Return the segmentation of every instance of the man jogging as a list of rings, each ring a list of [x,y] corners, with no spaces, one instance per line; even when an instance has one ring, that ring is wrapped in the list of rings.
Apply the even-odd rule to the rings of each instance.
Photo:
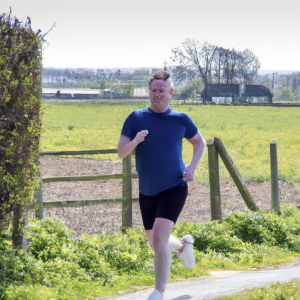
[[[170,108],[169,104],[173,90],[173,84],[169,72],[163,70],[154,74],[150,80],[149,87],[150,107],[137,110],[130,114],[125,121],[118,144],[118,157],[122,159],[128,155],[135,149],[136,159],[136,167],[139,177],[139,201],[144,227],[150,244],[155,254],[155,289],[147,300],[163,300],[163,295],[168,281],[172,259],[172,255],[169,245],[169,238],[172,230],[184,205],[188,192],[187,181],[192,181],[198,163],[203,154],[205,147],[205,141],[192,121],[185,113],[177,112]],[[182,141],[185,137],[193,146],[193,157],[191,163],[186,168],[182,160]]]

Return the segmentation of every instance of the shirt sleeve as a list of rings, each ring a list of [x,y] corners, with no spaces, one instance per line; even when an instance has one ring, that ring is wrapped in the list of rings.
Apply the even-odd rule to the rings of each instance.
[[[122,132],[121,130],[121,135],[126,136],[130,138],[132,141],[132,132],[133,132],[131,124],[132,114],[130,114],[126,119],[123,125]]]
[[[188,115],[185,115],[185,133],[184,137],[187,139],[191,139],[192,138],[197,134],[198,130],[198,129],[195,125],[191,119]]]

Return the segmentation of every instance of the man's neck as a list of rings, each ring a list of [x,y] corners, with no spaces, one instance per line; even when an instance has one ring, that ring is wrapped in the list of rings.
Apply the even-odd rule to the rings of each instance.
[[[155,108],[152,104],[150,104],[150,108],[153,112],[158,113],[162,113],[166,112],[169,108],[169,104],[166,108],[161,107],[163,108],[159,109]]]

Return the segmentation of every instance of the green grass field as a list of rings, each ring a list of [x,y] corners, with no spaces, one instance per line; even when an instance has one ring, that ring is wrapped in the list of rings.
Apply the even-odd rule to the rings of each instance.
[[[296,183],[300,183],[300,135],[298,131],[300,127],[300,109],[296,108],[262,107],[191,106],[184,105],[179,106],[171,105],[176,110],[183,111],[191,117],[206,141],[216,136],[220,137],[243,178],[256,179],[263,181],[270,178],[270,169],[269,146],[270,142],[275,139],[277,143],[279,175],[280,179],[284,179]],[[41,151],[50,150],[86,150],[116,148],[123,122],[130,113],[136,109],[146,107],[148,103],[111,105],[94,102],[87,103],[44,103],[43,128],[41,143]],[[207,150],[198,167],[197,174],[200,180],[208,181],[207,160]],[[192,155],[192,146],[185,140],[183,144],[183,157],[186,164],[190,162]],[[229,178],[229,174],[221,162],[220,167],[220,178]],[[100,158],[118,159],[116,155],[104,155]]]

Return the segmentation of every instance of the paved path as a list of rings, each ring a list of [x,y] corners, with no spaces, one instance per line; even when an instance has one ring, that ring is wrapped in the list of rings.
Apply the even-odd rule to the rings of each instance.
[[[296,278],[300,278],[300,264],[294,265],[296,264],[281,267],[256,271],[240,272],[232,272],[232,274],[219,277],[214,275],[218,272],[212,272],[213,277],[205,277],[204,279],[190,280],[182,282],[175,282],[168,285],[165,294],[164,300],[193,300],[210,299],[219,296],[238,292],[248,288],[259,287],[265,286],[275,282],[285,282],[290,281]],[[115,300],[146,300],[154,288],[111,298]]]

